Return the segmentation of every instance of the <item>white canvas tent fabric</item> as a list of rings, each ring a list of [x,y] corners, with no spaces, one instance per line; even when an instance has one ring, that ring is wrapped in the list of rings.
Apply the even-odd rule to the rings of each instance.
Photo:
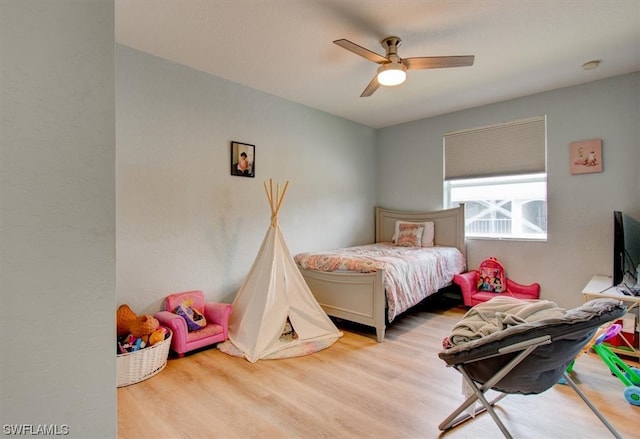
[[[234,301],[229,326],[229,341],[252,363],[260,359],[289,357],[311,353],[330,346],[342,335],[318,303],[307,285],[289,251],[277,220],[278,212],[289,182],[287,182],[280,197],[278,184],[277,198],[273,198],[273,187],[271,183],[269,191],[265,185],[272,212],[271,224],[266,234],[258,254],[247,276]],[[287,319],[298,338],[282,337]],[[219,346],[221,350],[231,354],[230,346]]]

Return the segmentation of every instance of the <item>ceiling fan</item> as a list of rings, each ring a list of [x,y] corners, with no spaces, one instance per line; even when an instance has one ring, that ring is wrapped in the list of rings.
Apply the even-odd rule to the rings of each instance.
[[[407,70],[460,67],[473,65],[474,59],[474,55],[456,56],[416,57],[403,59],[398,56],[397,51],[402,42],[400,38],[395,36],[390,36],[383,39],[381,42],[382,47],[386,49],[386,57],[376,53],[345,39],[339,39],[332,42],[337,45],[367,59],[380,65],[376,74],[359,97],[366,97],[370,96],[378,89],[380,85],[387,86],[399,85],[405,81]]]

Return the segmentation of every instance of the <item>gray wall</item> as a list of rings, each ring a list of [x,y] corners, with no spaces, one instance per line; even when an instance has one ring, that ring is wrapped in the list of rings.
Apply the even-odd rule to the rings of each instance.
[[[2,0],[0,4],[0,58],[2,63],[1,98],[1,186],[0,257],[2,298],[0,320],[2,327],[0,363],[0,425],[33,425],[55,425],[61,433],[65,424],[69,428],[67,437],[82,438],[116,437],[115,331],[114,324],[115,294],[115,102],[114,79],[114,5],[112,0],[74,1],[44,1]]]
[[[610,79],[598,81],[386,128],[379,131],[378,203],[386,207],[402,209],[441,209],[443,200],[442,169],[443,133],[546,114],[548,133],[548,241],[543,243],[488,240],[468,240],[467,246],[469,267],[476,267],[486,257],[495,256],[504,262],[509,275],[516,281],[542,283],[541,296],[566,307],[578,305],[582,300],[581,291],[593,274],[612,274],[612,210],[624,211],[628,223],[636,222],[640,216],[640,72]],[[600,137],[603,142],[603,173],[571,175],[569,171],[569,144],[573,141]]]
[[[117,302],[129,304],[136,313],[153,313],[160,309],[162,300],[168,293],[193,289],[203,289],[208,299],[231,302],[250,268],[270,223],[270,210],[262,183],[271,179],[281,183],[290,182],[279,216],[280,225],[292,253],[372,242],[374,238],[374,215],[376,180],[376,130],[238,85],[234,83],[118,45],[116,49],[117,63],[117,159]],[[256,149],[256,177],[250,178],[230,175],[230,140],[254,144]]]

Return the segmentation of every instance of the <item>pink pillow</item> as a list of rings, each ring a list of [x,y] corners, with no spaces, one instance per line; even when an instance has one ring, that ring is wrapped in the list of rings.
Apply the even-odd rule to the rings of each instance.
[[[411,247],[421,247],[422,240],[422,236],[424,231],[424,225],[415,223],[412,224],[408,223],[404,223],[399,225],[399,232],[396,241],[396,245],[400,246]]]

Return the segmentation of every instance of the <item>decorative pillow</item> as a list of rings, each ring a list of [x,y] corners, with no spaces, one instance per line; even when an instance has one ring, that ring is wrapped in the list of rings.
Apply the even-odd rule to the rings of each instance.
[[[207,324],[205,317],[199,311],[188,306],[184,304],[180,304],[173,312],[178,315],[184,318],[186,322],[189,331],[195,331],[204,328]]]
[[[397,220],[395,227],[395,232],[392,241],[395,242],[399,234],[399,228],[400,224],[416,224],[423,225],[424,229],[422,237],[421,247],[434,247],[434,235],[435,231],[434,222],[431,221],[427,222],[422,222],[418,223]]]
[[[415,223],[413,224],[400,224],[398,236],[396,240],[396,245],[400,246],[411,247],[421,247],[422,237],[424,230],[424,225]]]

